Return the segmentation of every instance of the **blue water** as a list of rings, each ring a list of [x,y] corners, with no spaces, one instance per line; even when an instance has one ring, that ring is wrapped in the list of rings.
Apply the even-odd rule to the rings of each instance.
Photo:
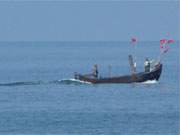
[[[179,112],[179,47],[178,43],[172,45],[170,51],[163,57],[163,71],[159,81],[155,83],[127,84],[106,84],[96,85],[86,84],[70,81],[61,81],[73,78],[73,72],[85,73],[90,72],[93,64],[98,64],[101,76],[108,76],[108,66],[112,65],[112,75],[120,75],[129,74],[128,54],[136,54],[137,65],[138,71],[142,71],[144,61],[147,56],[152,59],[157,58],[159,51],[159,47],[158,42],[139,42],[135,49],[129,42],[1,42],[0,45],[0,134],[7,135],[42,135],[46,134],[59,135],[179,135]]]

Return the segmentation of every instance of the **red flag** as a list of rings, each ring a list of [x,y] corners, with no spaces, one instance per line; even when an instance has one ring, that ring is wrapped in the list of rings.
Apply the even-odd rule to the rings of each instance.
[[[175,40],[171,39],[166,42],[168,43],[174,43],[174,41]]]
[[[160,42],[161,45],[165,44],[166,42],[167,44],[167,39],[161,39]]]

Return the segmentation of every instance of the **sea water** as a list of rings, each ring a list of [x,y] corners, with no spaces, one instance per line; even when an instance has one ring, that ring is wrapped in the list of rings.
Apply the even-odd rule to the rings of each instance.
[[[179,129],[179,73],[179,45],[177,42],[171,45],[169,52],[162,56],[163,70],[159,81],[149,81],[144,83],[126,84],[99,84],[97,85],[87,84],[73,80],[74,72],[85,73],[91,73],[93,64],[98,64],[99,71],[100,76],[108,76],[109,72],[108,67],[111,66],[111,76],[116,75],[121,75],[130,74],[128,59],[128,55],[132,54],[137,63],[137,71],[139,72],[144,70],[143,64],[146,57],[150,59],[156,59],[159,55],[159,42],[140,42],[135,46],[127,42],[1,42],[0,45],[0,134],[5,135],[42,135],[46,134],[57,135],[179,135]]]

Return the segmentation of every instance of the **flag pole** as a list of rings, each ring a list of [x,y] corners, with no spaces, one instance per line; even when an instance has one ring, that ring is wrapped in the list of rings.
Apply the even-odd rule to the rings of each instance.
[[[131,37],[132,46],[133,44],[133,49],[134,59],[133,66],[136,72],[136,59],[137,61],[136,54],[136,44],[137,40],[134,36],[132,39]]]

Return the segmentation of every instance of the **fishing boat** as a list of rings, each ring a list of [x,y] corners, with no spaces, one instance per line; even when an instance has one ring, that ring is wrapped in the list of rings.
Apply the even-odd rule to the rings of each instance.
[[[104,77],[98,76],[98,72],[93,72],[93,74],[83,74],[75,73],[74,75],[74,79],[76,79],[76,80],[90,83],[94,84],[107,83],[138,83],[155,80],[158,81],[161,75],[162,71],[162,66],[161,59],[162,59],[164,54],[167,53],[170,47],[169,45],[174,43],[175,41],[172,39],[161,39],[160,42],[160,53],[158,57],[154,62],[153,65],[151,62],[147,62],[149,63],[148,66],[145,66],[145,71],[141,72],[137,72],[136,69],[136,62],[133,61],[133,59],[132,55],[129,55],[129,61],[131,74],[127,75],[122,75]],[[131,40],[134,47],[136,46],[137,39],[136,38],[132,38],[132,40]],[[95,69],[97,68],[97,65],[94,65]]]
[[[134,83],[145,82],[151,80],[156,80],[158,81],[160,77],[162,70],[162,64],[159,62],[158,62],[155,64],[154,65],[148,73],[147,71],[136,73],[136,70],[133,63],[134,63],[131,55],[129,55],[129,61],[131,70],[131,74],[129,75],[118,76],[108,77],[95,77],[91,75],[87,74],[83,75],[78,73],[75,73],[74,78],[80,81],[88,82],[93,84],[108,83]]]

